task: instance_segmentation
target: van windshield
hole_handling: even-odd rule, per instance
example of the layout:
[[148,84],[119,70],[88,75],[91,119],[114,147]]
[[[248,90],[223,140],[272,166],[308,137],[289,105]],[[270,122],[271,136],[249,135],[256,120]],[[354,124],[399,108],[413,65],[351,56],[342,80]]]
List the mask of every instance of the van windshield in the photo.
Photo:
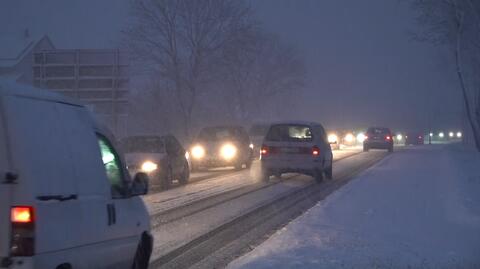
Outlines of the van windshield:
[[143,136],[139,137],[131,137],[123,139],[121,143],[122,144],[122,148],[125,153],[164,153],[164,145],[163,140],[159,137],[152,137]]
[[275,125],[271,127],[266,137],[266,141],[291,142],[312,142],[313,138],[311,130],[309,126],[301,125],[289,125],[284,124],[280,125]]

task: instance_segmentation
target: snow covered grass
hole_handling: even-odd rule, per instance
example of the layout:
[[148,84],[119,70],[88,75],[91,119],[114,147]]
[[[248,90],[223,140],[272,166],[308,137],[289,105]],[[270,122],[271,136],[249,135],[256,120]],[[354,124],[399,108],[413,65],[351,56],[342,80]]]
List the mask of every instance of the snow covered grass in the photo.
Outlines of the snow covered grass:
[[412,147],[392,154],[295,220],[251,252],[231,263],[229,268],[480,268],[480,154],[466,148],[459,144]]

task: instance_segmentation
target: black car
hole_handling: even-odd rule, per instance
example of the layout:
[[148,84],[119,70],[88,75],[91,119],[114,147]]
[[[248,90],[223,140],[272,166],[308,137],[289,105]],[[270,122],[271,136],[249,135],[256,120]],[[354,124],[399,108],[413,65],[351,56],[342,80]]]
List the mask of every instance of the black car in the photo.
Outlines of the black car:
[[406,134],[405,139],[405,145],[423,145],[424,143],[424,136],[422,133],[418,132],[410,132]]
[[242,169],[244,165],[249,169],[253,160],[253,148],[248,134],[242,126],[216,126],[214,127],[206,127],[201,130],[193,141],[190,151],[192,171],[198,170],[202,168],[208,168],[234,166],[237,170]]
[[185,150],[174,136],[170,135],[165,136],[133,136],[125,138],[120,142],[124,152],[128,170],[131,174],[142,172],[148,174],[152,182],[160,185],[162,189],[168,189],[176,179],[180,184],[185,184],[189,181],[190,171],[189,166]]
[[389,128],[381,127],[370,127],[367,131],[363,144],[363,151],[368,151],[371,149],[386,149],[390,152],[393,152],[393,138],[392,133]]

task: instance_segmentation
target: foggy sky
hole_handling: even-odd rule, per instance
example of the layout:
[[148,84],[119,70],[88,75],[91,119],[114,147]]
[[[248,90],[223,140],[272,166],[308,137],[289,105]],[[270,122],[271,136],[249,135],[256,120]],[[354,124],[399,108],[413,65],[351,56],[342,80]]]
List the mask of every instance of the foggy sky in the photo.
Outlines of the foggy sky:
[[[369,125],[384,125],[399,129],[427,129],[429,124],[435,129],[462,128],[462,105],[460,93],[451,62],[445,49],[411,41],[409,32],[415,31],[414,15],[408,6],[396,0],[371,0],[367,1],[347,0],[302,0],[251,0],[252,7],[265,28],[280,35],[284,41],[296,46],[307,60],[308,80],[305,90],[298,90],[299,104],[292,112],[291,118],[320,121],[329,127],[365,127]],[[33,34],[47,33],[58,48],[118,48],[120,33],[128,18],[128,0],[74,0],[70,1],[56,0],[16,0],[0,2],[0,34],[12,33],[28,27]]]

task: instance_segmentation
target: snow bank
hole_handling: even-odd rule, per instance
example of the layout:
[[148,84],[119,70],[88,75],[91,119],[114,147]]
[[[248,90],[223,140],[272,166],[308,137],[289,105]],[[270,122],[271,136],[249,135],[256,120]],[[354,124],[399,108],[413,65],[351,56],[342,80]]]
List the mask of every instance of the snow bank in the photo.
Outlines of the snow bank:
[[229,268],[480,268],[480,154],[466,149],[459,145],[437,145],[410,148],[392,154],[294,221],[251,252],[231,263]]

